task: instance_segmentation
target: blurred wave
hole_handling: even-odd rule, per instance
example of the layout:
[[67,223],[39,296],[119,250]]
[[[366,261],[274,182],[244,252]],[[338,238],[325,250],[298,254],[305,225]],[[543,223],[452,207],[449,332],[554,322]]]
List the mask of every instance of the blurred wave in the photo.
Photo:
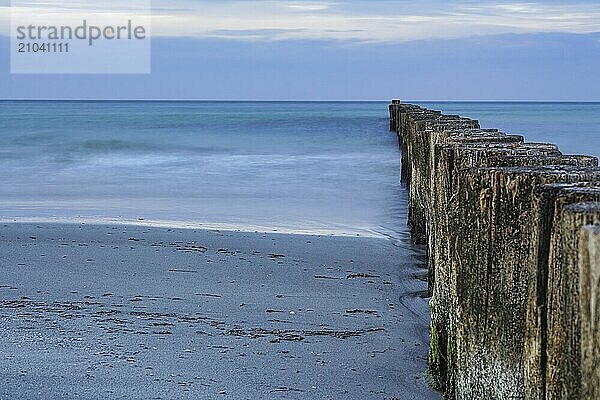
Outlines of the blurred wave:
[[406,233],[402,204],[405,195],[399,184],[399,153],[395,136],[389,133],[386,103],[276,103],[166,102],[52,102],[2,101],[0,107],[0,218],[75,218],[102,219],[113,218],[178,221],[189,224],[206,223],[234,226],[260,226],[289,231],[355,233],[404,238]]

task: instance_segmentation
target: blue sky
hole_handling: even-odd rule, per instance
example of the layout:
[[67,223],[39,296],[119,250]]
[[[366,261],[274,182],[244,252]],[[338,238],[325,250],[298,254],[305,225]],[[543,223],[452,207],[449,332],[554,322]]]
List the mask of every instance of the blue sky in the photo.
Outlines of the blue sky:
[[[352,1],[251,1],[247,0],[177,1],[153,0],[152,74],[135,76],[111,75],[10,75],[9,70],[9,1],[0,0],[0,98],[148,98],[215,99],[298,99],[385,100],[394,97],[417,100],[600,100],[600,1],[562,1],[525,2],[513,1],[420,1],[384,0]],[[65,1],[60,5],[75,15],[83,7],[94,7],[94,1]],[[131,10],[135,12],[137,0],[130,0]]]

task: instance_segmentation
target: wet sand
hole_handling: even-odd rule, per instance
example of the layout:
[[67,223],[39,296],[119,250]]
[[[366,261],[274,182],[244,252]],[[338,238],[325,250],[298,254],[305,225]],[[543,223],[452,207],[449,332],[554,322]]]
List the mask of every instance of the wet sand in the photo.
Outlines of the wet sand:
[[2,224],[0,228],[0,399],[108,398],[143,399],[437,399],[442,397],[428,388],[425,379],[429,316],[428,301],[424,297],[427,273],[420,262],[421,252],[409,244],[381,238],[342,237],[168,229],[151,227],[53,224]]

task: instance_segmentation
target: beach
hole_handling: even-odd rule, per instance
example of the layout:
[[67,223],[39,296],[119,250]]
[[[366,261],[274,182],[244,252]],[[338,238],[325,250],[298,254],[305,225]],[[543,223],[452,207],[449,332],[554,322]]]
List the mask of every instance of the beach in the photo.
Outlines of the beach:
[[[4,101],[0,110],[2,144],[0,151],[0,354],[2,377],[0,399],[106,398],[173,399],[185,398],[412,399],[441,398],[427,383],[430,320],[425,247],[414,244],[408,224],[408,192],[401,182],[401,155],[396,135],[390,134],[385,102],[278,102]],[[597,104],[440,103],[441,109],[459,113],[473,112],[487,126],[498,123],[510,133],[518,133],[535,120],[533,137],[572,143],[569,153],[594,143],[592,132],[599,114]],[[559,132],[579,120],[576,140]]]
[[345,400],[600,399],[600,98],[600,1],[503,2],[430,1],[136,1],[132,2],[13,0],[0,4],[0,48],[6,62],[0,64],[0,400],[117,399]]
[[428,348],[429,313],[422,250],[405,241],[371,237],[329,236],[160,228],[128,225],[44,224],[7,223],[0,225],[0,261],[4,270],[0,281],[0,368],[3,378],[0,399],[86,398],[169,399],[181,398],[416,399],[441,398],[427,386],[425,373]]

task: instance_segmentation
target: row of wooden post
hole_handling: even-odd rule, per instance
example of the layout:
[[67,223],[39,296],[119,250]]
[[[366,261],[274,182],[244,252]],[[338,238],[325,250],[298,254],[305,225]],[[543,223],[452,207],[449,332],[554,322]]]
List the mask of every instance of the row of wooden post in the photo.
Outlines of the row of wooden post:
[[415,241],[427,244],[431,309],[430,371],[448,399],[600,399],[600,170],[596,157],[564,155],[554,144],[525,142],[523,137],[480,127],[478,121],[395,101],[390,106],[390,130],[397,132],[402,152],[402,178],[409,190],[409,221]]

